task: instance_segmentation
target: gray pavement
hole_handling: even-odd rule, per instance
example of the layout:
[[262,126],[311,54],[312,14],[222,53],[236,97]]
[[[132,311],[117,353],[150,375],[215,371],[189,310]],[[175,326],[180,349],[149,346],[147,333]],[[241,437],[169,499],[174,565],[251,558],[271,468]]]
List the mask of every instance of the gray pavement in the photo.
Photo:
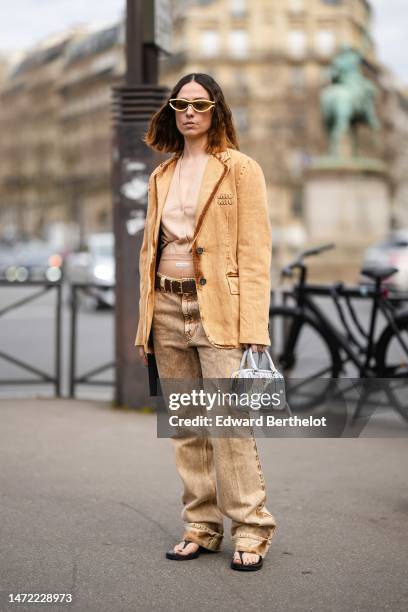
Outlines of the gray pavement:
[[[229,519],[225,523],[227,535],[222,553],[179,563],[166,560],[163,554],[182,536],[181,505],[181,484],[174,464],[171,441],[156,438],[156,415],[113,409],[108,402],[43,399],[12,399],[0,401],[0,440],[1,610],[63,609],[97,612],[192,610],[273,610],[277,612],[343,612],[404,611],[408,609],[408,499],[407,486],[408,444],[406,438],[313,439],[258,439],[258,447],[268,487],[268,507],[277,518],[278,528],[262,571],[245,574],[228,569],[233,549],[229,537]],[[7,594],[21,592],[73,593],[74,601],[71,605],[7,605]]]

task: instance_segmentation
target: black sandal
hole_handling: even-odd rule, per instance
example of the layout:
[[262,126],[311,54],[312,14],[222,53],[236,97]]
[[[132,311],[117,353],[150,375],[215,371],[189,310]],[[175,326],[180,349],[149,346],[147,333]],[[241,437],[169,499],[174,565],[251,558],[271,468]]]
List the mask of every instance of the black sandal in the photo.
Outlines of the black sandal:
[[[200,554],[207,553],[213,553],[218,551],[208,549],[199,545],[199,548],[194,552],[187,555],[178,553],[173,550],[166,552],[166,558],[173,560],[187,560],[194,559],[200,556]],[[192,543],[196,543],[186,539],[182,542],[184,542],[183,549],[186,548],[187,544]]]
[[263,559],[261,555],[257,555],[259,556],[259,561],[255,563],[244,564],[243,555],[244,551],[236,551],[240,554],[241,563],[237,563],[232,560],[231,563],[230,567],[235,570],[242,571],[254,571],[258,570],[262,567],[263,563]]

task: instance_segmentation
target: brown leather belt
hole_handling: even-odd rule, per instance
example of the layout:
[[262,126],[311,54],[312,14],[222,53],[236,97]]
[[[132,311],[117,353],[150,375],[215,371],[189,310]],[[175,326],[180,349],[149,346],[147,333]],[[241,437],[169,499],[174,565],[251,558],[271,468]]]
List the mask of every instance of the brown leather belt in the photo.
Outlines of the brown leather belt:
[[175,280],[168,278],[164,276],[160,277],[156,274],[155,281],[155,288],[163,290],[163,291],[181,294],[186,293],[195,293],[197,292],[195,279],[180,280]]

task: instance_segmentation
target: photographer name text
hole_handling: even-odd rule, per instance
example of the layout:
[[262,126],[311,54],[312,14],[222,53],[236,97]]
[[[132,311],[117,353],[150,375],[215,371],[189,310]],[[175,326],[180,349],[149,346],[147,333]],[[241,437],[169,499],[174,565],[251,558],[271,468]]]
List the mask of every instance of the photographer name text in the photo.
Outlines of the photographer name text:
[[237,427],[258,426],[281,427],[327,427],[327,417],[302,417],[295,416],[280,418],[270,415],[259,415],[255,417],[233,417],[229,415],[218,415],[214,417],[204,416],[200,415],[192,418],[187,418],[174,415],[169,417],[169,426],[186,427]]

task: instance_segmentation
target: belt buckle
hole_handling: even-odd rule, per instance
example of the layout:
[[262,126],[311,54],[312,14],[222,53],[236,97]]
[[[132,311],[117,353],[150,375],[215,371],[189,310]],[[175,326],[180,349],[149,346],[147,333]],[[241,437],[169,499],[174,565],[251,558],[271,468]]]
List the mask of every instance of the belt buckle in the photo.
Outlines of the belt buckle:
[[[194,292],[194,286],[193,288],[185,291],[184,293],[188,294],[187,295],[195,293]],[[186,283],[186,284],[190,282],[191,284],[191,281],[189,280],[183,280],[182,283]]]

